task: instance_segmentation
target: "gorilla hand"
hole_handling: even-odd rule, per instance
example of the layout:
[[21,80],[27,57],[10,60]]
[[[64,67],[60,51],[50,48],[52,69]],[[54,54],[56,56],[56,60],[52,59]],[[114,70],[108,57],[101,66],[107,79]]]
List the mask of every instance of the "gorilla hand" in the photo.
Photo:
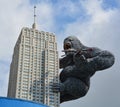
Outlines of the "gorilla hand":
[[[87,63],[87,60],[85,56],[83,55],[87,53],[84,51],[78,51],[78,52],[74,54],[73,59],[75,63],[76,64],[79,65]],[[79,63],[80,64],[78,64],[78,63]]]
[[60,83],[53,83],[52,87],[52,91],[56,93],[60,92],[60,93],[64,92],[65,87],[64,84]]

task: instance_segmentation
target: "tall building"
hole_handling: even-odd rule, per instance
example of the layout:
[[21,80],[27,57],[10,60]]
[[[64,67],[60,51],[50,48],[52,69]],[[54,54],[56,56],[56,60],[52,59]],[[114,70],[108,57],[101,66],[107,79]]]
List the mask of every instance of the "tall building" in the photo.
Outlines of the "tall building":
[[58,73],[59,69],[58,55],[56,39],[55,35],[52,33],[42,31],[38,31],[36,28],[36,25],[35,20],[32,28],[29,28],[25,27],[22,29],[18,39],[14,48],[14,51],[10,68],[9,84],[8,89],[8,97],[17,98],[35,101],[36,102],[41,103],[54,107],[59,107],[59,102],[60,100],[59,93],[54,93],[51,88],[53,83],[59,83]]

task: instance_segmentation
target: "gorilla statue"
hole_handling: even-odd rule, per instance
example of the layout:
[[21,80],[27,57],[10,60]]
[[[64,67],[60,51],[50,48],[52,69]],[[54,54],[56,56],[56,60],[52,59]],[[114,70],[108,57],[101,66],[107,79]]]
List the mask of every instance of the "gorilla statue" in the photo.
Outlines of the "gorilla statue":
[[60,84],[54,84],[54,86],[53,91],[58,92],[60,92],[60,103],[71,100],[77,99],[86,95],[89,89],[90,85],[90,78],[94,75],[96,71],[98,71],[106,69],[110,67],[114,64],[115,59],[112,53],[109,52],[105,50],[100,50],[99,48],[93,47],[87,47],[82,44],[78,39],[77,37],[73,36],[68,36],[64,41],[64,48],[65,56],[59,60],[60,68],[62,68],[62,70],[60,74]]

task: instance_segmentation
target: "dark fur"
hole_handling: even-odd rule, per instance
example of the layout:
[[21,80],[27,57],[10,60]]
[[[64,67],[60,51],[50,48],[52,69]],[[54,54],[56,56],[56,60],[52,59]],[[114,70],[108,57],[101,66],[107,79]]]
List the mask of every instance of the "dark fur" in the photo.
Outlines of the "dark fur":
[[89,89],[90,85],[90,79],[95,73],[97,71],[106,69],[110,67],[114,64],[114,60],[115,60],[113,55],[109,52],[105,50],[101,50],[95,47],[87,47],[82,44],[76,37],[70,36],[71,37],[67,37],[64,41],[64,44],[68,43],[71,44],[71,49],[77,50],[75,51],[66,51],[65,54],[66,56],[60,59],[60,68],[63,68],[62,72],[60,74],[60,82],[61,80],[60,87],[60,101],[61,103],[67,101],[72,100],[85,96]]

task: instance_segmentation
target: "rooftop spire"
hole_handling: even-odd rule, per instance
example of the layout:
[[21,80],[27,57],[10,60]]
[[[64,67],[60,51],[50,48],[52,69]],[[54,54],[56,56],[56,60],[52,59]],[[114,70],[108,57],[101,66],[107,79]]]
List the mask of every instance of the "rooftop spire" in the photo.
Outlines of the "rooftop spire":
[[34,6],[34,22],[32,26],[33,29],[36,29],[36,6]]

